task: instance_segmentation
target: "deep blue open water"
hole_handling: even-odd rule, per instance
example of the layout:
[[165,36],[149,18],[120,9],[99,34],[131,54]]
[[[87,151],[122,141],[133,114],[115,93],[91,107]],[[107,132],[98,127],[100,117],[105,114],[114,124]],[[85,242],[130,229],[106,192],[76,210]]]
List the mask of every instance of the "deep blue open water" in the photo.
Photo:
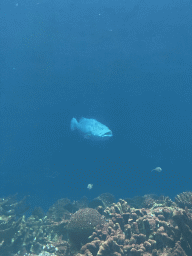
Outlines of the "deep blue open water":
[[[127,1],[121,0],[70,0],[65,1],[37,0],[1,0],[0,7],[0,197],[16,194],[21,198],[26,195],[30,195],[29,200],[31,207],[41,206],[45,211],[59,199],[67,197],[73,201],[85,196],[90,200],[105,192],[112,193],[116,199],[148,194],[169,195],[172,199],[178,193],[191,190],[192,178],[192,44],[192,2],[188,0],[131,0]],[[70,122],[73,117],[78,119],[82,117],[93,118],[106,125],[113,131],[113,137],[106,141],[91,142],[70,130]],[[162,167],[162,172],[150,172],[157,167]],[[87,184],[93,184],[93,188],[88,191]]]

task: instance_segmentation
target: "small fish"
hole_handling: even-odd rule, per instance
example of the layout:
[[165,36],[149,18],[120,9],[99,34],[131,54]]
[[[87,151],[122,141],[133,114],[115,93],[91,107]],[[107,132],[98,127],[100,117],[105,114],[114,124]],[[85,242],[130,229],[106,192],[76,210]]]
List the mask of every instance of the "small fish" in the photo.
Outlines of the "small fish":
[[89,189],[89,190],[93,188],[93,184],[88,184],[87,189]]
[[112,137],[112,131],[106,126],[94,119],[81,118],[79,122],[75,119],[77,118],[72,118],[71,123],[71,131],[78,130],[82,136],[86,139],[97,140],[103,140]]
[[154,171],[161,172],[162,170],[162,168],[160,167],[156,167],[156,168],[151,171],[151,172]]

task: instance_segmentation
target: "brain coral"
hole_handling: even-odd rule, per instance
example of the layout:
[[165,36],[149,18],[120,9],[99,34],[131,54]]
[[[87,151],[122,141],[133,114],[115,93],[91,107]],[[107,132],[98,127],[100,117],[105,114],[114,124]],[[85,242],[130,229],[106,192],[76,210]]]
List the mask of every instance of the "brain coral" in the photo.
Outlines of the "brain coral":
[[79,210],[71,216],[71,218],[68,224],[68,231],[69,237],[71,242],[75,243],[76,245],[80,245],[81,243],[85,243],[87,242],[87,238],[91,235],[97,225],[99,225],[103,223],[103,219],[99,212],[97,210],[90,208],[85,208]]

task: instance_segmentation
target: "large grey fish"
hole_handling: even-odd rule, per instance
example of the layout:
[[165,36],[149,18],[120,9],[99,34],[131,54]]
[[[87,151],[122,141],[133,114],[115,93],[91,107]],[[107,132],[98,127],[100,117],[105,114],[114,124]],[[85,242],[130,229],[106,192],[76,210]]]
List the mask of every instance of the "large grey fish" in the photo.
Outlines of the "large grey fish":
[[162,170],[162,168],[160,167],[156,167],[156,168],[151,171],[151,172],[154,171],[161,172]]
[[84,138],[94,140],[103,140],[112,137],[112,131],[106,126],[94,119],[81,118],[79,122],[75,119],[77,118],[72,118],[71,123],[71,129],[72,131],[77,130],[82,134]]

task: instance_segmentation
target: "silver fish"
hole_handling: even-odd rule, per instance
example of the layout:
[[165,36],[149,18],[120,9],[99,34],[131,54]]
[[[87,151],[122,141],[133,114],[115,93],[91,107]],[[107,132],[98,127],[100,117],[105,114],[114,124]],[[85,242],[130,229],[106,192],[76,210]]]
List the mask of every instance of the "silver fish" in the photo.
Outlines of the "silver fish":
[[156,168],[151,171],[151,172],[154,171],[161,172],[162,170],[162,168],[160,167],[156,167]]
[[93,188],[93,184],[88,184],[87,189],[91,190]]
[[112,131],[106,126],[94,119],[81,118],[79,122],[75,119],[77,118],[72,118],[71,123],[71,129],[72,131],[77,130],[82,134],[84,138],[94,140],[103,140],[112,137]]

